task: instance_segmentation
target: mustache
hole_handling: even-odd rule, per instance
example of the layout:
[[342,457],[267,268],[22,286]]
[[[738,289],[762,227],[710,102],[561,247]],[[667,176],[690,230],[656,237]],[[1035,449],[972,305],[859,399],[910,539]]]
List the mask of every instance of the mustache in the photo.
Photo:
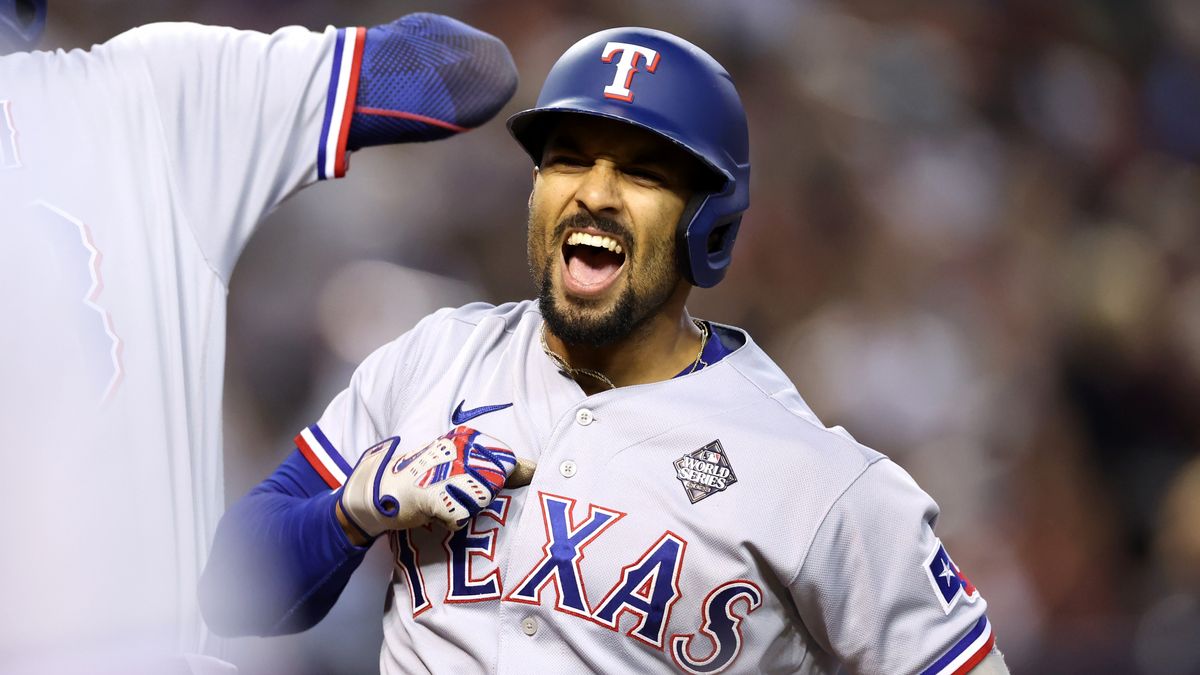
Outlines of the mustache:
[[555,240],[561,240],[568,229],[592,229],[619,237],[624,242],[623,246],[629,254],[634,246],[632,233],[616,221],[584,212],[579,212],[564,218],[556,225],[553,235]]

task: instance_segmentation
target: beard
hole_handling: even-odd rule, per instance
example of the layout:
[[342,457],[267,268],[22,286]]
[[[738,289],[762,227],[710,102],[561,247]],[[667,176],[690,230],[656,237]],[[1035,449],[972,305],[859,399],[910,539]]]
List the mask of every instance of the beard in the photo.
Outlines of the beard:
[[531,273],[537,286],[540,311],[550,331],[568,344],[600,348],[625,339],[634,334],[669,300],[679,280],[674,241],[650,243],[644,256],[640,256],[633,239],[624,228],[612,220],[580,212],[557,223],[550,242],[561,242],[563,233],[569,228],[590,228],[620,236],[626,241],[625,252],[624,288],[615,300],[566,299],[565,294],[555,294],[554,280],[562,247],[545,251],[534,245],[532,236],[535,231],[532,212],[529,224],[530,235],[529,260]]

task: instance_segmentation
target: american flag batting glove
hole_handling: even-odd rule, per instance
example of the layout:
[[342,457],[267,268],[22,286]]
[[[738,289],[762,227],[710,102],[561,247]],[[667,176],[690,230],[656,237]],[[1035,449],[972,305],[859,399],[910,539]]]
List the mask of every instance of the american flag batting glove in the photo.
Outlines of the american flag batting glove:
[[340,499],[342,508],[350,522],[369,538],[390,530],[403,530],[424,525],[435,519],[453,531],[459,529],[473,516],[491,503],[517,465],[516,454],[502,442],[467,426],[459,426],[423,448],[406,455],[398,451],[400,438],[391,438],[373,447],[365,453],[343,487]]

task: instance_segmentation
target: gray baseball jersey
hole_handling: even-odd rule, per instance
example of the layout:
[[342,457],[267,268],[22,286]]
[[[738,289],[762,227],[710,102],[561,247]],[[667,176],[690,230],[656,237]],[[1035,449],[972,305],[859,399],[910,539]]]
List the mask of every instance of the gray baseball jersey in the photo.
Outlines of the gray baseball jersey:
[[532,486],[502,492],[492,505],[456,534],[434,526],[396,533],[389,538],[395,563],[380,663],[383,672],[737,672],[834,673],[840,666],[866,673],[963,673],[984,657],[993,643],[984,600],[954,564],[932,531],[939,509],[901,468],[838,429],[824,428],[781,372],[742,330],[714,325],[714,331],[734,352],[712,366],[678,378],[587,395],[553,366],[540,347],[541,318],[533,302],[497,306],[479,305],[439,311],[367,359],[321,417],[296,439],[302,452],[332,488],[341,484],[362,452],[388,437],[399,437],[401,450],[414,451],[457,426],[470,426],[539,464]]
[[[362,29],[314,31],[290,27],[270,35],[188,24],[157,24],[134,29],[88,51],[21,53],[0,58],[0,296],[6,323],[0,347],[0,415],[11,452],[6,454],[9,482],[0,501],[6,524],[0,578],[5,579],[0,665],[98,649],[125,657],[145,650],[199,650],[203,632],[195,602],[195,584],[223,504],[220,424],[227,283],[239,253],[260,219],[296,189],[345,172],[345,136],[357,77]],[[90,655],[81,659],[89,673],[103,665]]]

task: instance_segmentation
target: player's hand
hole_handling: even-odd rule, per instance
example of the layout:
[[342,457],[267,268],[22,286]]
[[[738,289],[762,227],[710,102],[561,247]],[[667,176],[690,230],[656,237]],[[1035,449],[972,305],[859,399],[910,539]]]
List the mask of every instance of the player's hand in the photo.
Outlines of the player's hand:
[[535,466],[531,460],[519,460],[504,443],[466,426],[460,426],[416,452],[403,456],[398,451],[399,438],[391,438],[373,447],[364,454],[343,487],[338,504],[338,517],[352,542],[360,544],[389,530],[404,530],[438,521],[451,530],[458,530],[473,516],[492,502],[502,487],[521,487],[530,484]]

